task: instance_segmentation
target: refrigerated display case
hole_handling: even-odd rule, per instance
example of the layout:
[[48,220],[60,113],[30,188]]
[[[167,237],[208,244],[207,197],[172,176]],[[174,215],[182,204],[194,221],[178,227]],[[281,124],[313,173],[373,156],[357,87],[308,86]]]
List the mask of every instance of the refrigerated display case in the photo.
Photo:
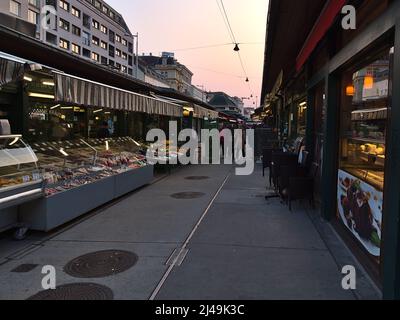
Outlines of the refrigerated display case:
[[3,231],[12,227],[18,223],[18,214],[17,207],[21,204],[43,196],[43,182],[42,173],[37,164],[38,158],[30,146],[24,142],[21,135],[0,135],[0,230]]
[[151,182],[153,178],[153,166],[147,164],[143,151],[129,136],[120,138],[94,139],[71,141],[40,143],[34,146],[38,156],[40,167],[43,171],[43,177],[45,184],[45,197],[21,206],[20,213],[23,219],[32,230],[49,231],[90,211],[102,205],[137,189]]

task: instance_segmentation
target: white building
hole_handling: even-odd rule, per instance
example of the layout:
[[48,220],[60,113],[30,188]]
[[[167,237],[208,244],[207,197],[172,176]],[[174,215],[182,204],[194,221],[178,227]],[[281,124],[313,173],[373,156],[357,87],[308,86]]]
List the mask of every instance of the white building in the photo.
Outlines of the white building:
[[[12,28],[21,25],[19,21],[28,22],[36,32],[36,39],[81,57],[106,66],[120,72],[134,76],[136,72],[134,53],[134,37],[127,26],[121,14],[101,0],[0,0],[0,23]],[[44,6],[51,6],[47,8],[49,22],[45,30],[41,25],[41,11]]]

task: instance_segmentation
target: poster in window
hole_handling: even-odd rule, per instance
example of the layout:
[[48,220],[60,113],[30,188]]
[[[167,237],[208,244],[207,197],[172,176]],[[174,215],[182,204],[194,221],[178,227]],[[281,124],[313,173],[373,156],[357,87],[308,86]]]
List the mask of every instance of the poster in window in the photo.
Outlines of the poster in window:
[[338,212],[339,218],[355,237],[370,254],[375,257],[380,257],[381,242],[382,236],[381,228],[382,224],[383,198],[383,193],[372,186],[342,170],[339,170],[338,179]]

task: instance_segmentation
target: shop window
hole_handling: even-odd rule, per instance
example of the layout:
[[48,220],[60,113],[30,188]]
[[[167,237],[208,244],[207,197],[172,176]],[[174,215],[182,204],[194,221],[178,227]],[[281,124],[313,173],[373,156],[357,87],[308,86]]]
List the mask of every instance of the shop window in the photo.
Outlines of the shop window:
[[340,121],[339,169],[338,178],[338,218],[354,236],[375,262],[379,262],[382,236],[381,232],[383,211],[383,203],[384,177],[386,153],[386,135],[388,123],[388,117],[390,74],[390,62],[393,51],[389,49],[373,62],[365,65],[361,68],[352,69],[343,75],[342,82],[342,91]]

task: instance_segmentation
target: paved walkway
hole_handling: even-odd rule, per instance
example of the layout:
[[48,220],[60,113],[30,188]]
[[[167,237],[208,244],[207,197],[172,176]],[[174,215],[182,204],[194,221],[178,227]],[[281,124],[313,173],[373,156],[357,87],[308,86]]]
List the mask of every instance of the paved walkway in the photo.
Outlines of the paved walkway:
[[[0,238],[0,299],[25,299],[41,290],[41,265],[52,265],[56,267],[58,285],[83,281],[63,273],[63,267],[71,260],[83,254],[101,250],[116,249],[135,252],[139,257],[138,263],[126,272],[111,277],[84,281],[102,284],[112,289],[115,299],[329,299],[377,298],[376,293],[364,276],[362,292],[348,292],[341,288],[340,265],[324,242],[306,211],[299,206],[294,214],[276,200],[265,203],[265,180],[258,169],[251,177],[236,177],[231,166],[190,166],[176,171],[170,176],[129,196],[91,216],[53,235],[34,234],[23,243],[16,243],[6,238]],[[178,200],[170,197],[174,192],[203,192],[203,197],[192,200]],[[11,273],[13,269],[22,264],[36,264],[40,266],[27,273]],[[209,176],[207,180],[185,180],[189,176]],[[337,238],[336,247],[345,250]]]

